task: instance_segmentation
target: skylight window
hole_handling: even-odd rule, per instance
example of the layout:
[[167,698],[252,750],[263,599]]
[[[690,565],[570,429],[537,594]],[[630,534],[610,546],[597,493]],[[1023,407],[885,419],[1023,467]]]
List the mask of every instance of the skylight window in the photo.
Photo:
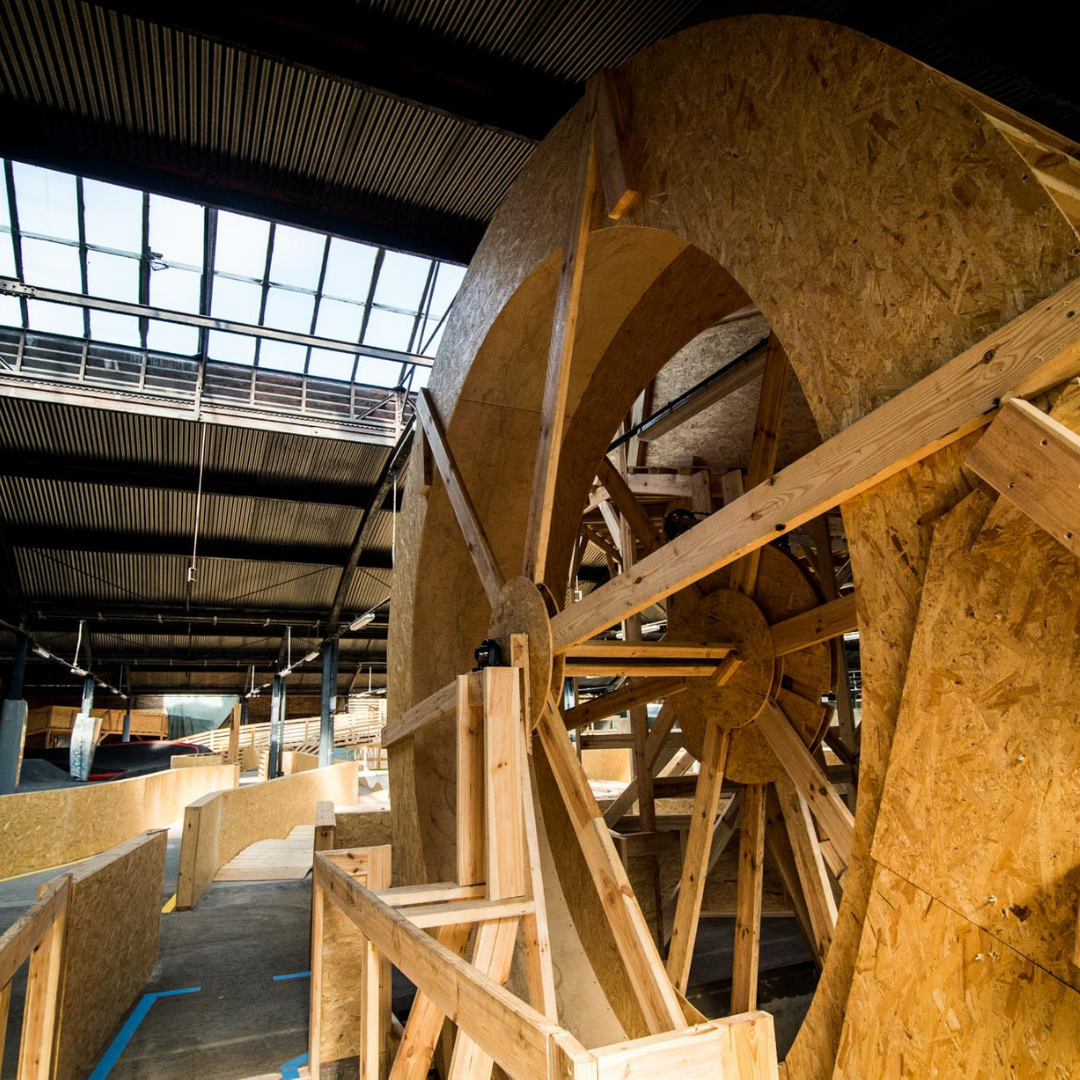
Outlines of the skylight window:
[[382,387],[423,386],[464,272],[460,266],[112,184],[0,159],[0,277],[19,280],[40,290],[34,299],[0,294],[0,324],[38,333],[59,334],[142,350]]

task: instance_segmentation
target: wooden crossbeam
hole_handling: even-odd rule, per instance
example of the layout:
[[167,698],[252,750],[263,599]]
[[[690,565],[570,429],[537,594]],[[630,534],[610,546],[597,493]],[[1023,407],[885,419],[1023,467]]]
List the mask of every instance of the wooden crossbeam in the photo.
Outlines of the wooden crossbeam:
[[713,676],[716,672],[720,662],[706,658],[686,658],[654,659],[648,656],[619,658],[608,658],[595,656],[569,658],[566,663],[566,677],[623,677],[646,678],[685,678]]
[[466,488],[447,440],[445,431],[428,390],[422,387],[416,400],[417,415],[424,428],[431,452],[441,476],[454,512],[489,602],[494,605],[505,584],[505,579],[492,550],[471,498]]
[[835,638],[858,629],[855,592],[848,594],[773,625],[771,629],[774,651],[777,656],[784,656],[822,641]]
[[779,706],[770,699],[756,715],[755,722],[796,787],[823,828],[845,866],[851,861],[854,820],[850,811]]
[[632,681],[616,690],[573,707],[562,714],[565,725],[570,731],[620,713],[633,707],[666,698],[685,689],[687,685],[683,678],[651,678]]
[[687,662],[705,660],[719,661],[728,655],[735,647],[730,643],[721,643],[705,646],[693,646],[661,641],[643,641],[595,640],[572,646],[565,654],[568,661],[582,659],[596,659],[635,658],[649,660],[679,660]]
[[714,722],[708,725],[679,887],[679,894],[667,963],[668,974],[680,992],[686,993],[708,867],[717,812],[731,737],[731,733]]
[[384,749],[412,735],[428,725],[453,715],[457,707],[458,686],[455,680],[418,703],[400,716],[389,720],[382,730],[381,743]]
[[413,925],[425,929],[464,923],[473,924],[495,920],[517,918],[533,912],[534,904],[532,900],[524,896],[501,899],[479,900],[474,902],[419,905],[394,905],[399,913],[409,918]]
[[735,939],[733,957],[731,1011],[738,1014],[756,1008],[760,942],[760,927],[762,906],[767,789],[765,785],[747,785],[743,792],[736,905]]
[[1027,402],[1013,400],[1004,407],[968,456],[966,465],[1075,555],[1080,555],[1080,436]]
[[1080,282],[1074,281],[786,468],[769,484],[760,485],[639,562],[633,575],[621,575],[559,613],[551,622],[557,652],[598,634],[627,615],[639,611],[892,476],[986,424],[1004,398],[1034,396],[1080,371],[1080,319],[1068,317],[1080,304]]
[[625,966],[648,1028],[653,1034],[681,1027],[683,1023],[682,1011],[624,869],[616,853],[607,827],[600,813],[579,762],[571,747],[554,701],[549,694],[548,707],[543,713],[537,729],[567,812],[612,931],[619,954]]

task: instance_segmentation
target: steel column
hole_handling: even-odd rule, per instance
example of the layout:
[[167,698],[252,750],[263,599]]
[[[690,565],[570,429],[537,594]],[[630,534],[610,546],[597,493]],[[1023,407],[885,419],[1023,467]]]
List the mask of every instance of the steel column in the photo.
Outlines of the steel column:
[[26,702],[22,699],[25,667],[30,639],[18,633],[6,698],[0,711],[0,795],[14,793],[18,783],[23,753],[27,712]]
[[338,666],[340,641],[336,639],[324,645],[322,656],[323,661],[320,738],[319,747],[319,767],[331,765],[333,759],[334,739],[334,727],[337,699]]

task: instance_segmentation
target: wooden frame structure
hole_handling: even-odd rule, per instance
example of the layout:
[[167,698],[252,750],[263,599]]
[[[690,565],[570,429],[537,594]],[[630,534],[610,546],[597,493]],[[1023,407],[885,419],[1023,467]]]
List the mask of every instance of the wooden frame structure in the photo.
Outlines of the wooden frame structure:
[[[874,683],[861,746],[851,724],[829,733],[846,783],[860,782],[858,829],[816,752],[820,736],[797,729],[779,694],[768,694],[751,727],[780,768],[767,784],[747,783],[726,812],[740,817],[739,951],[733,1008],[753,1001],[762,858],[775,861],[823,969],[820,987],[788,1062],[792,1077],[829,1077],[838,1064],[874,1076],[877,1062],[909,1060],[925,1071],[957,1069],[939,1020],[907,999],[868,1026],[875,1000],[895,994],[897,971],[917,968],[931,935],[930,898],[966,920],[963,931],[1023,945],[1023,962],[1051,968],[1070,992],[1055,1000],[1063,1023],[1075,1015],[1080,984],[1059,956],[1076,923],[1075,883],[1045,888],[1029,859],[992,845],[981,863],[967,849],[983,824],[1013,835],[975,789],[964,852],[920,797],[940,771],[966,791],[959,755],[978,782],[1008,790],[1033,830],[1044,803],[1074,811],[1076,786],[1051,784],[1051,767],[1027,754],[996,761],[1032,735],[1013,717],[982,733],[979,719],[1022,701],[1003,656],[1014,654],[1025,673],[1068,642],[1032,643],[1037,625],[1058,625],[1033,585],[1059,569],[1051,554],[1019,591],[1044,622],[1017,620],[1007,586],[1022,555],[1009,546],[1022,526],[979,540],[979,556],[1002,575],[984,593],[964,578],[970,624],[950,623],[939,590],[920,601],[931,554],[972,539],[947,520],[974,484],[964,460],[987,424],[1015,427],[994,455],[1004,493],[1035,505],[1041,475],[1070,476],[1060,433],[1011,460],[1022,398],[1043,413],[1061,383],[1079,372],[1076,215],[1039,185],[1050,161],[1035,144],[1075,159],[1076,149],[860,35],[799,20],[759,19],[700,28],[621,68],[616,81],[628,97],[637,200],[627,229],[600,223],[595,96],[566,120],[504,205],[462,293],[444,367],[420,413],[428,443],[446,442],[422,502],[411,484],[402,531],[412,556],[403,568],[387,733],[404,881],[443,878],[453,836],[454,687],[441,686],[484,634],[485,598],[501,605],[516,567],[560,602],[549,608],[554,673],[578,663],[569,650],[597,651],[618,626],[629,643],[635,615],[726,582],[753,599],[769,547],[796,530],[813,548],[821,603],[769,622],[774,657],[795,671],[801,637],[820,643],[858,627]],[[646,416],[649,382],[688,341],[746,310],[752,295],[770,334],[747,475],[658,481],[704,516],[696,526],[658,546],[655,515],[637,513],[626,495],[647,491],[633,437],[604,464],[612,436]],[[681,926],[668,960],[677,981],[693,948],[694,898],[716,850],[731,839],[733,820],[721,815],[724,775],[737,776],[720,730],[696,739],[700,776],[652,779],[668,733],[630,721],[638,780],[604,817],[628,839],[630,804],[671,791],[697,789],[692,857],[670,910]],[[588,882],[604,865],[551,767],[542,777],[542,809],[576,932],[608,1001],[638,1033],[643,1012],[617,931]],[[535,717],[534,751],[557,761],[565,751],[550,732],[664,699],[668,726],[707,674],[657,675],[636,664],[622,690],[551,721],[552,708]],[[925,624],[943,626],[997,673],[998,684],[982,685],[961,728],[938,702],[966,696],[928,645],[906,665]],[[781,470],[776,453],[788,363],[825,441]],[[1001,982],[953,953],[923,984],[956,1011],[956,984],[990,1010]],[[826,514],[842,513],[859,598],[838,595]],[[583,534],[608,558],[613,580],[589,591],[563,591],[581,559]],[[1039,513],[1069,543],[1068,507],[1043,498]],[[953,760],[938,760],[929,714],[948,727]],[[943,849],[974,864],[969,887],[952,873]],[[891,952],[890,978],[876,978],[874,941]],[[1013,886],[1012,907],[987,908],[1004,879]],[[987,610],[1012,628],[1011,639],[997,639]],[[858,113],[869,87],[885,112]],[[1060,837],[1054,853],[1076,867],[1070,840]],[[929,697],[918,681],[930,674],[946,692]],[[1036,1005],[1024,1006],[1033,1033],[1045,1022]],[[991,779],[967,745],[999,764]],[[980,198],[957,199],[957,176]],[[955,1044],[983,1054],[976,1033]],[[724,79],[741,80],[739,95],[721,92]],[[456,517],[466,544],[448,542]],[[1039,930],[1018,923],[1033,909]],[[1075,162],[1053,164],[1058,180]],[[520,438],[528,421],[539,441]]]
[[[360,1075],[396,1079],[427,1076],[445,1018],[458,1027],[448,1074],[452,1080],[485,1080],[496,1062],[508,1075],[525,1080],[594,1080],[641,1075],[718,1076],[773,1080],[778,1076],[772,1017],[755,1011],[717,1021],[687,1024],[684,1009],[668,982],[577,762],[558,724],[542,719],[538,731],[570,802],[577,804],[581,839],[614,886],[608,897],[613,922],[622,926],[624,955],[657,1031],[649,1037],[589,1050],[558,1023],[528,751],[527,666],[493,667],[458,678],[458,881],[424,886],[377,888],[389,880],[389,848],[318,852],[315,858],[313,906],[311,1068],[318,1075],[324,991],[324,927],[329,902],[348,917],[362,937],[350,945],[359,952]],[[398,967],[418,988],[417,998],[392,1057],[388,964]],[[530,1001],[527,1005],[505,989],[520,923]],[[528,656],[526,636],[514,635],[514,656]],[[462,959],[472,936],[474,942],[471,963]]]

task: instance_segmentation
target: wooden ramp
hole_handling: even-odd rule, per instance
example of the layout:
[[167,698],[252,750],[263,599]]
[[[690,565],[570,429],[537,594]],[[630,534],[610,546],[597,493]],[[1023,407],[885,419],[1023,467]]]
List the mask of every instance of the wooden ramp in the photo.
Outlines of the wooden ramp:
[[287,838],[258,841],[245,849],[219,869],[214,880],[219,881],[256,881],[298,879],[305,877],[312,868],[315,825],[298,825],[292,830]]

